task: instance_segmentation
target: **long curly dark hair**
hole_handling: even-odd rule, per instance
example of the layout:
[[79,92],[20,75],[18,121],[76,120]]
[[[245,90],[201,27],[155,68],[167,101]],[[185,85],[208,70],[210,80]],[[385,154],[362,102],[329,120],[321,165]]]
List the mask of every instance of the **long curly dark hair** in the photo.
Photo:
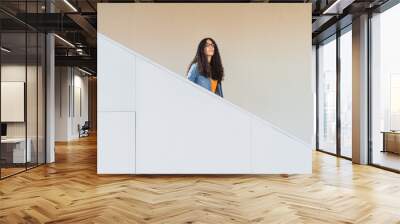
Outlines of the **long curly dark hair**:
[[[194,58],[190,64],[189,69],[193,64],[197,63],[197,68],[202,75],[208,77],[206,78],[211,78],[220,82],[223,80],[224,76],[224,69],[222,65],[221,59],[218,47],[215,41],[211,38],[207,37],[207,38],[202,39],[198,45],[197,52]],[[214,54],[211,59],[210,63],[208,63],[204,50],[206,46],[207,40],[210,40],[214,45]]]

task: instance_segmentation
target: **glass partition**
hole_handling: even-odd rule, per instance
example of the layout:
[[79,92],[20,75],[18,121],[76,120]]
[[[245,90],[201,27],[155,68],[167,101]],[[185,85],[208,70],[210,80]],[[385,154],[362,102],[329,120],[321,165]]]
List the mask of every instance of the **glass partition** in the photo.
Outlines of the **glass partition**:
[[[45,48],[46,43],[45,34],[7,14],[0,12],[0,45],[1,49],[0,64],[0,96],[0,113],[1,133],[0,156],[0,179],[4,178],[37,166],[45,162],[45,66],[46,55]],[[1,1],[0,7],[5,7],[9,9],[14,9],[16,14],[20,16],[25,12],[32,13],[40,13],[44,12],[44,1],[23,1],[5,2]]]
[[27,58],[26,45],[26,32],[16,32],[14,33],[1,33],[1,40],[2,53],[1,60],[1,84],[0,88],[1,92],[1,104],[0,108],[1,114],[1,126],[2,132],[0,149],[1,153],[2,168],[1,173],[2,177],[6,177],[25,170],[27,162],[31,162],[31,151],[26,150],[26,113],[25,107],[26,91],[26,77],[27,71],[26,62]]

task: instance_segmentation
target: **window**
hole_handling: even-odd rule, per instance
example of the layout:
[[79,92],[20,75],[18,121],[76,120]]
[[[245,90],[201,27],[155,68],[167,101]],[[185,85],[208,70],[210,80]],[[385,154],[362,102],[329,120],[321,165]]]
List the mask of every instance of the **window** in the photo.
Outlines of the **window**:
[[318,51],[318,95],[318,149],[332,153],[336,153],[336,38],[324,44],[319,46]]
[[348,28],[351,30],[346,31],[341,35],[340,40],[340,123],[340,144],[341,142],[340,150],[340,154],[345,157],[352,158],[352,36],[351,27]]
[[322,42],[318,48],[318,78],[318,97],[318,115],[318,145],[317,143],[318,150],[326,152],[350,159],[352,156],[352,25],[346,27],[335,35]]
[[380,14],[376,14],[371,18],[372,59],[371,84],[371,108],[370,115],[371,123],[370,128],[372,144],[370,155],[371,162],[376,165],[396,170],[400,170],[400,80],[400,65],[399,61],[400,43],[400,33],[398,29],[398,25],[400,21],[400,5],[397,5]]

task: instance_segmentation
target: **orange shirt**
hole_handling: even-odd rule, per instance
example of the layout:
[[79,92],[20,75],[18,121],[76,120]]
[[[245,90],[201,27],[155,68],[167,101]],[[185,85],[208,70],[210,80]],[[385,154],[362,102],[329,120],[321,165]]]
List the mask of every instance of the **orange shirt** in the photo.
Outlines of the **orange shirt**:
[[217,84],[218,84],[218,80],[211,79],[211,90],[214,94],[216,92]]

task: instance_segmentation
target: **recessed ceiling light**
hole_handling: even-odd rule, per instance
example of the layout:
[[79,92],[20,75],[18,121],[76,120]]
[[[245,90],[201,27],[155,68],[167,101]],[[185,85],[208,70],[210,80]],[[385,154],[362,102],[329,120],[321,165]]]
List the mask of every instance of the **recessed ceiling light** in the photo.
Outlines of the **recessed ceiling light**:
[[344,9],[354,2],[356,0],[335,0],[328,8],[324,10],[322,14],[342,14]]
[[74,48],[75,48],[75,45],[74,45],[70,42],[60,36],[56,34],[53,35],[68,45]]
[[64,1],[73,11],[78,12],[78,11],[68,0],[64,0]]
[[1,49],[0,47],[1,51],[3,51],[7,53],[10,53],[12,51],[4,47],[1,47]]
[[84,73],[90,76],[91,76],[93,75],[89,72],[78,67],[78,71],[79,70]]

